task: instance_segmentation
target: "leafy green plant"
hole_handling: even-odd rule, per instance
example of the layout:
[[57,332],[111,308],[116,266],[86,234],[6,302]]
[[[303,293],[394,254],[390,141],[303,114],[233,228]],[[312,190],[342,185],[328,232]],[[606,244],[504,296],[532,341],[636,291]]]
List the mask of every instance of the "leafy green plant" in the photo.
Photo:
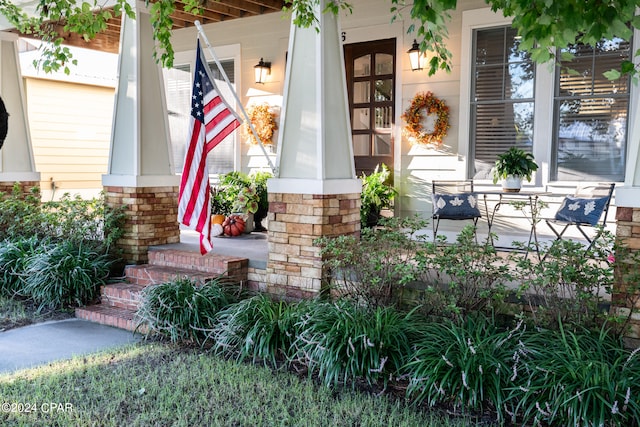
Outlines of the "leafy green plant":
[[29,260],[39,249],[40,242],[34,237],[26,239],[22,239],[15,241],[6,241],[0,244],[0,296],[13,297],[19,295],[24,296],[24,292],[23,287]]
[[521,323],[511,330],[498,330],[493,320],[479,314],[466,317],[462,322],[448,321],[427,323],[420,331],[420,336],[412,345],[415,349],[409,362],[403,368],[409,379],[407,394],[418,403],[425,403],[431,406],[446,404],[463,411],[492,409],[496,410],[499,419],[505,420],[505,405],[509,396],[508,388],[511,384],[510,379],[518,362],[519,340],[522,334]]
[[353,236],[343,236],[319,239],[314,243],[320,247],[320,253],[324,260],[323,265],[328,272],[328,287],[339,296],[357,301],[373,307],[397,303],[401,295],[402,287],[418,277],[418,267],[413,261],[413,257],[424,239],[416,234],[427,223],[416,217],[411,218],[385,218],[377,229],[363,229],[359,240]]
[[238,171],[234,171],[220,176],[219,182],[213,194],[212,201],[212,211],[215,213],[230,212],[222,214],[235,213],[255,213],[258,209],[260,197],[250,177],[245,173]]
[[311,306],[307,317],[302,320],[301,331],[297,338],[296,345],[311,373],[317,373],[322,382],[329,387],[341,383],[350,383],[354,385],[357,380],[364,380],[370,385],[382,380],[385,384],[393,377],[399,375],[399,369],[408,359],[417,325],[413,313],[403,314],[390,307],[378,307],[372,308],[360,307],[348,300],[340,300],[335,303],[319,303]]
[[374,172],[369,175],[363,174],[361,178],[362,182],[361,203],[360,217],[363,228],[377,225],[380,215],[381,210],[392,207],[393,198],[398,194],[391,184],[392,178],[391,172],[385,164],[376,165]]
[[498,182],[499,180],[507,178],[509,175],[524,178],[531,182],[532,174],[539,168],[532,154],[516,147],[512,146],[509,150],[499,155],[492,170],[494,184]]
[[640,402],[637,398],[640,388],[637,383],[640,376],[640,350],[626,351],[621,341],[611,337],[606,328],[594,332],[580,327],[574,331],[567,329],[561,324],[558,330],[540,330],[529,333],[522,339],[525,356],[522,360],[523,366],[511,389],[511,399],[517,403],[515,408],[523,424],[606,426],[628,426],[640,419]]
[[429,268],[429,263],[435,271],[435,281],[427,291],[437,294],[443,303],[435,313],[449,316],[462,317],[470,313],[480,311],[491,311],[503,302],[505,295],[505,283],[511,279],[509,268],[505,260],[498,255],[494,247],[487,243],[477,243],[475,229],[472,225],[466,225],[457,236],[455,244],[448,245],[444,239],[439,238],[438,244],[427,248],[427,250],[419,254],[418,261],[423,268]]
[[227,278],[221,277],[202,283],[187,277],[177,278],[170,282],[146,287],[143,292],[140,306],[137,312],[138,328],[144,325],[149,328],[147,335],[156,334],[169,338],[173,342],[192,342],[204,345],[208,332],[215,323],[215,315],[223,308],[230,304],[233,300],[229,287],[230,283]]
[[283,301],[275,301],[262,293],[229,306],[219,313],[210,336],[213,341],[215,351],[228,357],[234,357],[241,360],[251,358],[254,362],[261,361],[275,367],[279,361],[287,361],[292,359],[294,349],[292,345],[296,336],[296,325],[305,309],[311,302],[288,303]]
[[92,301],[96,298],[100,286],[105,284],[108,275],[111,262],[108,255],[98,253],[86,246],[78,245],[71,240],[58,243],[51,243],[43,246],[28,258],[25,274],[23,291],[39,305],[39,310],[46,307],[57,308],[72,306],[81,306]]
[[547,328],[557,329],[560,323],[583,326],[598,329],[608,317],[604,307],[605,297],[610,294],[613,283],[613,270],[607,260],[607,252],[600,252],[601,245],[596,245],[585,257],[585,246],[579,242],[565,239],[555,241],[543,251],[545,255],[544,262],[540,262],[515,254],[510,257],[515,266],[514,276],[519,283],[518,293],[530,307],[530,318],[536,325]]

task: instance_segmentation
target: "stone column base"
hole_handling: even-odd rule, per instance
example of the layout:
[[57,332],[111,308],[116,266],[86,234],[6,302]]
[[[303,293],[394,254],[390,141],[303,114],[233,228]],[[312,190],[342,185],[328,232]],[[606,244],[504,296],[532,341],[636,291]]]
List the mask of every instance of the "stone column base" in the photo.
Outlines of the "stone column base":
[[32,193],[32,188],[37,187],[38,189],[38,193],[39,195],[40,181],[18,181],[20,182],[12,181],[2,181],[0,184],[0,192],[4,193],[6,197],[7,196],[12,196],[13,192],[14,185],[17,183],[20,187],[21,193],[24,196],[28,195]]
[[[628,277],[628,273],[637,274],[638,265],[625,265],[623,260],[619,260],[616,253],[616,259],[614,275],[614,281],[612,299],[612,309],[618,314],[624,316],[630,316],[630,328],[625,337],[628,345],[635,347],[640,346],[640,285],[631,278],[631,284]],[[640,208],[617,207],[616,214],[617,225],[616,230],[616,237],[630,250],[634,252],[640,251]]]
[[325,236],[360,235],[360,193],[327,195],[276,193],[269,193],[269,225],[268,230],[269,250],[266,274],[267,292],[281,297],[297,299],[314,297],[321,292],[324,274],[320,249],[313,244],[314,239]]
[[180,229],[177,221],[178,201],[178,187],[173,186],[161,187],[129,187],[105,186],[106,204],[112,207],[125,206],[125,214],[124,235],[116,244],[122,251],[122,256],[127,263],[142,264],[148,261],[148,246],[176,243],[180,242]]

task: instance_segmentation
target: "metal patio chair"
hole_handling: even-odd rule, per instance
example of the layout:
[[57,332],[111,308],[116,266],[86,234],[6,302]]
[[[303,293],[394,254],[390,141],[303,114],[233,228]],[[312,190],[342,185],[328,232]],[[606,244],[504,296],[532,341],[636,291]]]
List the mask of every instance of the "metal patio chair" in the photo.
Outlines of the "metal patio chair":
[[[603,230],[607,223],[607,218],[611,200],[616,183],[599,183],[597,184],[588,184],[578,187],[573,196],[566,196],[563,200],[553,219],[546,219],[545,221],[556,237],[555,241],[563,239],[566,231],[572,227],[575,227],[582,234],[589,244],[585,252],[586,253],[591,249],[597,240],[603,235]],[[595,233],[587,231],[596,229]]]
[[481,215],[478,204],[478,197],[473,188],[473,180],[437,180],[432,182],[432,197],[433,207],[432,224],[434,240],[436,241],[440,220],[471,220],[475,228]]

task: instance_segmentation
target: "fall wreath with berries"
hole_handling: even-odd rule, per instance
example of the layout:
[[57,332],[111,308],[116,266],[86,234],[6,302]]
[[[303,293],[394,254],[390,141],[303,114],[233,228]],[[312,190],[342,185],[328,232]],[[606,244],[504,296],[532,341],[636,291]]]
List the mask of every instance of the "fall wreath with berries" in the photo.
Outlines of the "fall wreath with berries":
[[[440,99],[434,96],[432,92],[427,92],[423,93],[418,93],[412,100],[410,105],[401,117],[406,123],[404,132],[412,143],[440,146],[449,128],[449,107]],[[436,120],[432,132],[424,129],[423,121],[425,117],[432,114],[436,115]]]

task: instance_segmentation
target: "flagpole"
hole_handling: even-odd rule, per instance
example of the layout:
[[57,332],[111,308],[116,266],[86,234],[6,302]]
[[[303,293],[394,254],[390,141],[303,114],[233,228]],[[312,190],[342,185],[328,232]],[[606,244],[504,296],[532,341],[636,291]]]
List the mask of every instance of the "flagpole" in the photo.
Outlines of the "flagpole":
[[226,73],[221,65],[217,56],[204,32],[199,20],[195,20],[195,24],[199,35],[203,40],[215,62],[221,74],[232,93],[253,135],[267,160],[268,164],[271,169],[274,176],[277,176],[277,170],[273,164],[270,157],[261,141],[261,139],[258,135],[245,109],[236,92],[230,82]]

